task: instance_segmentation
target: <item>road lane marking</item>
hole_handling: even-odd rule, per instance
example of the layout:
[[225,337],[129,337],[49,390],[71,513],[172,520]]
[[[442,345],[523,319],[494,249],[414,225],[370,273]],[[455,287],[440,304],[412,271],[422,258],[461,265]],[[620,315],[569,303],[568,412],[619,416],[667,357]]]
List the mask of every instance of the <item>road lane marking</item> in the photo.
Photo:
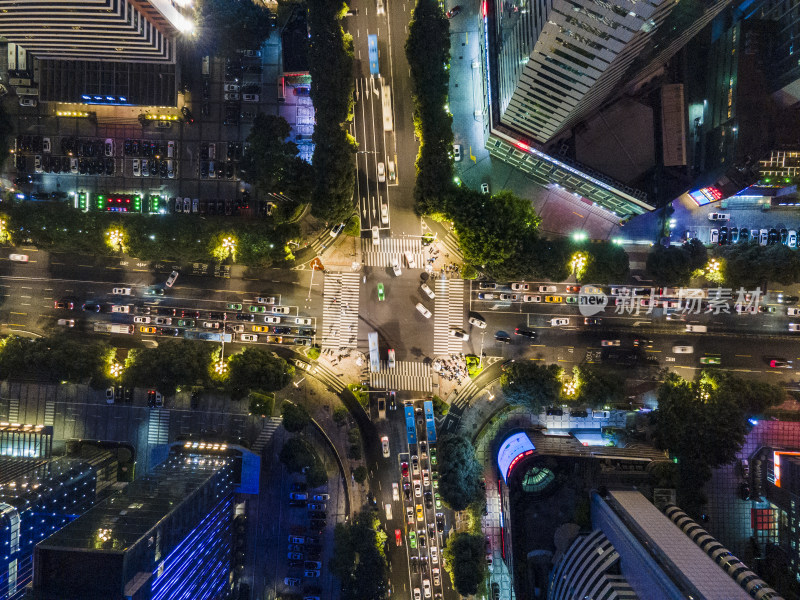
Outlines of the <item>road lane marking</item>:
[[751,356],[752,355],[747,355],[735,354],[736,357],[741,357],[750,358]]
[[26,315],[29,313],[23,312],[10,312],[10,314],[22,315]]

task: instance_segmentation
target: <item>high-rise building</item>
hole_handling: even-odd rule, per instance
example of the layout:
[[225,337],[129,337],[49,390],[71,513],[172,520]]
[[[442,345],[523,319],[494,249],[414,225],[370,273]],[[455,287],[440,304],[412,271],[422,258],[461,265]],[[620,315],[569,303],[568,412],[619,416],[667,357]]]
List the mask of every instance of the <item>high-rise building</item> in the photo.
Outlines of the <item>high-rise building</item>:
[[230,592],[232,579],[234,496],[249,461],[242,455],[251,453],[218,444],[188,442],[173,446],[166,459],[148,475],[131,483],[123,490],[111,496],[36,546],[34,557],[34,581],[31,597],[41,600],[168,600],[189,597],[193,600],[215,600],[223,598]]
[[735,556],[675,506],[666,506],[664,514],[637,490],[613,490],[602,495],[593,491],[591,498],[592,533],[575,537],[569,547],[557,560],[553,570],[549,596],[553,600],[565,600],[578,597],[611,598],[646,598],[650,600],[666,600],[674,598],[703,598],[707,600],[747,600],[754,598],[761,600],[778,600],[780,596]]
[[175,59],[175,39],[179,33],[192,30],[192,14],[188,9],[192,2],[169,0],[79,0],[71,2],[54,2],[50,0],[0,0],[0,35],[24,48],[39,59],[59,59],[101,61],[174,63]]
[[[677,3],[666,0],[651,0],[647,2],[614,2],[581,0],[527,1],[495,0],[493,4],[497,54],[496,88],[499,122],[543,145],[602,105],[618,87],[641,72],[650,72],[661,66],[731,0],[721,0],[705,5],[698,2]],[[686,11],[692,11],[691,22],[683,23]]]
[[13,458],[0,457],[0,600],[16,600],[23,597],[25,588],[32,580],[34,546],[72,521],[98,501],[116,481],[117,462],[112,453],[84,446],[81,455],[53,458],[32,453],[28,444],[33,438],[20,432],[17,448],[21,450]]

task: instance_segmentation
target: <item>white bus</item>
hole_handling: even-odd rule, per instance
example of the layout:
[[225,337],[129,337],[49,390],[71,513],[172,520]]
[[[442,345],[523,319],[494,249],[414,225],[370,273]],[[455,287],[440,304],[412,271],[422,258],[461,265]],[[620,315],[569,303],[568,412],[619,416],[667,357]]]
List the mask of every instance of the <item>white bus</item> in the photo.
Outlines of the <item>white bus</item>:
[[384,129],[386,131],[393,131],[393,121],[391,101],[391,88],[386,83],[382,83],[382,105]]
[[370,332],[368,335],[370,358],[370,368],[371,372],[379,372],[380,366],[378,344],[378,336],[377,332]]

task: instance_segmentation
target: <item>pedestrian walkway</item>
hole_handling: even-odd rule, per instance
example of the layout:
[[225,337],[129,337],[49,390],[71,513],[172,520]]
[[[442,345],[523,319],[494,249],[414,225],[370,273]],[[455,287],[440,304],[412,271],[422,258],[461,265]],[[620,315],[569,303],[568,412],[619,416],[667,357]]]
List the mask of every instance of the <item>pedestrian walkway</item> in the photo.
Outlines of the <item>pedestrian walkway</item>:
[[386,361],[381,361],[380,372],[370,374],[370,387],[401,391],[413,391],[431,394],[433,390],[433,386],[430,366],[420,362],[402,361],[397,361],[395,367],[390,369]]
[[404,268],[408,266],[403,256],[405,252],[410,252],[417,268],[422,269],[425,264],[425,258],[420,237],[412,238],[381,238],[379,245],[373,245],[371,238],[362,238],[362,251],[363,261],[366,266],[379,267],[390,267],[393,259],[397,260],[399,265]]
[[322,349],[333,350],[356,348],[357,342],[359,299],[361,277],[360,273],[345,272],[343,273],[330,273],[325,276],[323,295],[324,308],[323,310]]
[[166,444],[169,440],[169,433],[170,411],[156,408],[150,410],[148,424],[148,444]]
[[282,419],[278,417],[271,417],[264,420],[262,429],[251,447],[252,452],[253,452],[260,456],[264,448],[271,440],[276,430],[282,423]]
[[450,335],[451,328],[462,329],[464,324],[464,304],[463,300],[464,286],[464,281],[460,279],[449,279],[439,278],[436,283],[434,309],[434,355],[457,354],[462,353],[463,341]]

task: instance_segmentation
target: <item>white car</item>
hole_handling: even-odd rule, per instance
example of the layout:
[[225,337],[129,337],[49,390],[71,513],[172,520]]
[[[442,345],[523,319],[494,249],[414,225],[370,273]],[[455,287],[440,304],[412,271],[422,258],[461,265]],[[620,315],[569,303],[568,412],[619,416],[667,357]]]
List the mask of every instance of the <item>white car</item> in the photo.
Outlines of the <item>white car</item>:
[[240,339],[241,341],[252,342],[256,342],[258,339],[258,335],[254,334],[242,334],[240,335]]
[[28,262],[29,258],[28,255],[20,254],[10,254],[9,256],[9,260],[17,262]]
[[604,347],[616,347],[620,346],[621,342],[621,341],[617,339],[618,340],[602,340],[601,342],[601,346]]
[[111,310],[112,313],[123,313],[127,314],[130,313],[131,306],[129,305],[112,305]]
[[166,287],[170,287],[171,288],[174,284],[179,275],[179,271],[172,271],[166,282]]
[[64,326],[69,328],[73,328],[76,322],[72,319],[58,319],[57,324],[60,326]]
[[468,319],[468,323],[472,325],[481,329],[485,329],[487,326],[486,322],[476,317],[471,317]]
[[541,300],[541,296],[535,295],[524,295],[523,300],[525,302],[534,302],[539,303],[543,300]]
[[273,306],[272,311],[274,313],[284,314],[288,314],[290,311],[289,307],[285,306]]
[[389,349],[388,352],[388,368],[395,368],[396,364],[395,355],[395,350],[393,349]]
[[105,154],[108,158],[114,156],[114,146],[113,139],[109,138],[108,138],[106,139],[105,140]]
[[172,325],[172,318],[168,317],[156,317],[154,321],[155,325],[168,325],[166,326]]
[[344,228],[345,227],[345,223],[343,222],[333,227],[330,232],[330,236],[335,238]]
[[453,327],[450,331],[450,336],[460,339],[465,342],[469,340],[469,334],[461,330]]
[[301,317],[297,317],[299,318],[295,318],[295,324],[298,325],[309,325],[313,322],[311,318]]
[[515,283],[512,283],[510,287],[511,287],[512,290],[517,291],[526,291],[530,289],[530,285],[525,283],[519,282]]
[[431,313],[425,306],[420,303],[416,303],[416,308],[425,318],[429,318],[431,317]]
[[133,318],[133,322],[137,324],[148,324],[151,322],[151,318],[148,316],[136,316]]
[[490,192],[489,184],[487,183],[482,183],[481,186],[481,193],[485,194],[489,194]]
[[385,182],[386,179],[385,174],[385,166],[383,162],[379,162],[377,170],[378,174],[378,181],[381,182]]
[[563,326],[568,325],[570,321],[569,318],[554,318],[550,320],[550,322],[551,326],[555,327],[556,326]]
[[280,317],[272,316],[267,316],[265,317],[264,318],[264,322],[267,323],[278,323],[282,322]]
[[390,451],[389,440],[388,436],[382,436],[381,441],[383,457],[385,458],[389,458],[390,456]]
[[404,254],[407,264],[409,268],[416,268],[416,264],[413,256],[411,252],[407,250]]
[[277,298],[273,297],[256,297],[256,302],[260,304],[276,304],[277,302]]
[[[140,159],[134,158],[132,162],[133,175],[138,177],[141,176],[141,168]],[[77,172],[78,168],[77,159],[70,159],[75,162],[75,170],[72,172]]]
[[38,99],[31,97],[23,96],[19,98],[19,105],[29,107],[36,107],[38,104]]
[[677,345],[672,347],[672,352],[676,354],[690,354],[694,352],[694,350],[692,346]]
[[431,289],[426,283],[421,283],[420,287],[430,299],[434,299],[435,298],[435,294]]
[[541,293],[555,293],[557,290],[556,286],[552,285],[543,285],[538,287],[538,291]]
[[419,588],[414,588],[414,599],[412,600],[421,600],[421,592]]
[[794,230],[789,230],[786,245],[791,248],[797,248],[797,232]]
[[414,481],[413,488],[414,486],[414,493],[415,497],[421,497],[422,495],[422,489],[421,485],[419,481]]
[[295,359],[294,364],[299,368],[306,371],[311,371],[311,364],[299,359]]
[[392,485],[392,495],[393,501],[399,501],[399,487],[397,482],[393,482]]
[[800,308],[796,308],[791,307],[787,308],[787,315],[790,316],[796,316],[800,315]]
[[453,147],[453,155],[455,162],[460,162],[462,158],[461,151],[461,145],[459,144],[454,144]]
[[787,329],[791,332],[796,332],[800,331],[800,324],[790,323]]
[[714,244],[718,242],[719,236],[719,230],[717,229],[711,229],[710,232],[709,239],[709,243]]
[[382,202],[381,207],[381,218],[382,224],[387,225],[389,224],[388,204]]
[[380,238],[379,229],[377,226],[373,226],[371,230],[372,241],[373,245],[379,245],[380,241]]
[[[438,548],[434,545],[432,545],[430,551],[431,561],[434,565],[438,564]],[[435,585],[437,585],[440,583],[436,580],[437,576],[435,575],[434,579]],[[439,569],[434,569],[435,574]]]
[[42,159],[41,155],[35,155],[34,158],[34,169],[36,173],[43,173],[42,160]]
[[392,262],[392,267],[394,275],[399,277],[402,273],[399,263],[397,259],[393,259]]
[[215,321],[206,321],[202,322],[202,328],[213,329],[219,329],[220,327],[220,323]]
[[131,288],[123,287],[117,287],[112,289],[112,294],[115,295],[130,295],[132,294],[132,290]]
[[[79,174],[79,162],[77,158],[74,157],[70,159],[70,173],[75,174]],[[134,175],[140,175],[138,171],[138,159],[135,159],[134,164]]]
[[[440,576],[440,570],[437,566],[432,569],[433,581],[435,586],[439,586],[441,581]],[[431,547],[431,558],[433,564],[438,564],[438,558],[436,552],[436,547]]]
[[423,582],[423,589],[424,597],[426,598],[430,598],[431,596],[431,589],[430,580],[428,579],[424,579]]

